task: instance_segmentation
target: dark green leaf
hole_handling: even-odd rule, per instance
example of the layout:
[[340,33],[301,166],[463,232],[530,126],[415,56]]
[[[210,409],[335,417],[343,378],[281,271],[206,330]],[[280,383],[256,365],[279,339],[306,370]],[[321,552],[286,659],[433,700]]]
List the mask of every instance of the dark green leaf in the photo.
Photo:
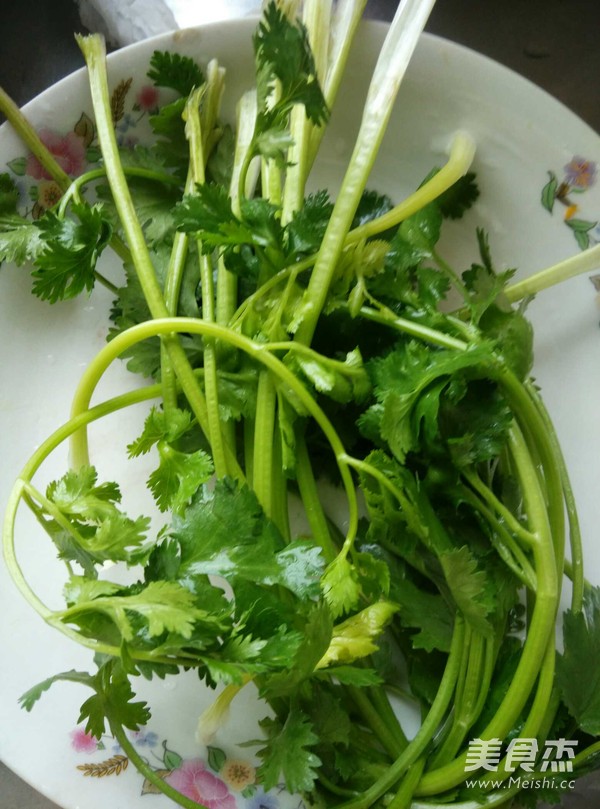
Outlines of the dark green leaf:
[[51,212],[47,212],[37,223],[44,241],[44,250],[36,257],[36,268],[33,272],[33,292],[37,296],[52,303],[74,297],[85,290],[91,291],[94,285],[96,262],[111,238],[112,229],[109,223],[104,217],[101,205],[88,206],[83,204],[75,203],[71,207],[72,212],[79,219],[61,219]]
[[176,53],[155,50],[150,60],[150,67],[147,74],[156,86],[171,88],[183,96],[188,96],[193,89],[201,86],[205,80],[204,75],[201,69],[192,58]]
[[307,196],[302,207],[296,211],[286,229],[289,251],[295,256],[310,254],[317,251],[320,245],[329,221],[333,209],[333,205],[326,191],[322,190]]
[[[260,107],[264,104],[270,95],[274,85],[274,78],[280,81],[280,96],[275,105],[287,111],[295,104],[304,104],[308,118],[316,125],[324,123],[328,116],[328,110],[318,82],[314,60],[305,26],[300,21],[292,22],[274,0],[270,1],[264,12],[253,39],[257,71],[257,81]],[[272,109],[270,117],[274,117]]]
[[466,211],[470,209],[478,198],[480,192],[473,172],[468,172],[458,180],[435,200],[441,211],[443,217],[453,219],[458,219],[462,217]]
[[258,771],[261,783],[266,791],[273,788],[283,779],[288,792],[293,793],[311,790],[317,775],[317,769],[322,762],[311,749],[318,743],[318,739],[307,716],[300,710],[292,706],[283,724],[273,719],[263,719],[260,724],[267,735],[267,744],[257,751],[257,755],[262,761]]
[[557,681],[564,701],[571,714],[585,732],[595,736],[600,735],[600,588],[596,587],[586,590],[584,608],[580,613],[569,610],[565,613],[563,621],[563,632],[564,652],[557,660]]

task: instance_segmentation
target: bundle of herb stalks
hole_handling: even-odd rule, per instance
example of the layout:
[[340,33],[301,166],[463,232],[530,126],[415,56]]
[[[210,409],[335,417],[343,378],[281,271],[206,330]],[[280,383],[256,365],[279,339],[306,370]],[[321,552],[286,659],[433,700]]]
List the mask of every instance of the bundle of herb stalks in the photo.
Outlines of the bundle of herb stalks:
[[[397,204],[369,187],[369,176],[404,73],[433,4],[432,0],[403,0],[391,25],[374,71],[355,147],[334,200],[310,175],[363,10],[361,0],[308,0],[267,4],[253,36],[257,87],[239,99],[236,122],[220,120],[226,69],[173,53],[155,51],[147,76],[173,97],[150,118],[155,137],[149,148],[119,149],[111,116],[103,40],[95,34],[78,40],[86,60],[102,166],[73,180],[62,171],[17,108],[2,93],[1,110],[64,193],[59,202],[35,222],[18,214],[16,189],[7,173],[0,178],[0,258],[32,267],[33,294],[53,304],[105,284],[115,293],[108,342],[84,372],[73,398],[71,418],[41,445],[25,465],[11,494],[4,529],[5,561],[19,589],[50,626],[94,651],[94,670],[56,673],[21,697],[27,711],[55,681],[72,681],[87,690],[79,718],[98,739],[108,729],[147,778],[181,807],[198,807],[140,758],[127,731],[146,725],[152,708],[135,696],[136,680],[197,672],[199,689],[215,688],[215,703],[200,722],[218,726],[242,689],[253,689],[265,710],[256,747],[258,780],[266,791],[279,783],[318,807],[459,807],[469,809],[560,799],[560,787],[522,790],[514,775],[558,770],[560,746],[548,757],[548,740],[567,740],[578,749],[569,761],[572,780],[595,767],[600,745],[600,592],[585,581],[575,503],[555,431],[531,376],[533,340],[524,304],[544,287],[589,267],[592,252],[514,284],[511,271],[496,272],[486,232],[472,234],[481,259],[467,269],[450,267],[436,248],[446,218],[459,218],[479,196],[471,165],[475,147],[467,133],[455,134],[446,165],[435,167],[413,194]],[[86,442],[88,424],[145,400],[149,411],[141,435],[118,435],[132,458],[151,453],[156,463],[147,481],[163,526],[153,532],[149,517],[124,514],[118,481],[100,480]],[[50,610],[31,589],[16,559],[15,520],[20,508],[31,509],[64,564],[64,608]],[[123,360],[148,383],[92,406],[93,392],[111,363]],[[70,469],[41,492],[34,476],[48,455],[70,441]],[[95,263],[106,248],[122,258],[124,274],[116,283],[102,276]],[[555,633],[564,575],[572,580],[559,653]],[[497,745],[498,767],[472,766],[473,741],[482,752]],[[421,715],[419,729],[407,735],[402,705]],[[139,213],[150,197],[161,219]],[[112,573],[130,567],[130,584]],[[333,487],[343,505],[330,512]],[[526,741],[534,758],[515,755]],[[290,502],[303,518],[290,520]]]

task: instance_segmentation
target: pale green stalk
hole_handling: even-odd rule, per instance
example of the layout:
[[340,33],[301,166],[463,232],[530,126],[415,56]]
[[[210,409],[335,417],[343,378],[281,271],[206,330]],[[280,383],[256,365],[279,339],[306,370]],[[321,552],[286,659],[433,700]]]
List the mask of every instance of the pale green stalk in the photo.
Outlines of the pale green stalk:
[[506,287],[504,293],[510,302],[515,302],[534,295],[546,289],[583,273],[600,270],[600,243],[546,269],[539,271],[524,279]]
[[[217,477],[222,477],[228,474],[228,467],[219,411],[217,372],[215,343],[207,339],[204,348],[205,391],[207,409],[207,417],[211,452]],[[192,92],[185,109],[186,133],[190,146],[190,165],[194,184],[201,184],[205,183],[204,154],[204,135],[200,121],[199,106],[205,91],[201,88]],[[201,239],[196,239],[202,295],[202,318],[207,322],[215,322],[215,308],[212,256],[204,254]]]
[[[361,20],[364,9],[366,5],[366,0],[339,0],[334,11],[331,27],[331,46],[329,51],[327,68],[324,72],[322,87],[324,97],[329,111],[333,108],[358,26]],[[316,157],[325,131],[325,127],[314,127],[310,133],[310,141],[308,149],[307,166],[309,171]]]
[[301,309],[301,316],[296,336],[299,342],[310,344],[327,296],[330,284],[360,199],[366,185],[390,117],[394,101],[404,74],[435,0],[404,0],[395,16],[380,53],[370,86],[357,139],[348,169],[343,180],[309,283]]
[[[229,191],[232,203],[232,210],[236,216],[240,216],[240,204],[239,187],[241,170],[250,147],[255,126],[257,105],[255,92],[247,92],[240,100],[237,107],[237,119],[236,142],[232,174]],[[217,280],[216,309],[216,321],[221,324],[227,324],[233,315],[237,306],[237,278],[235,274],[228,271],[221,256],[218,261]],[[246,187],[245,191],[247,196],[251,196],[254,179],[250,171],[247,178],[252,184]]]
[[[102,151],[108,179],[116,206],[128,243],[135,268],[152,317],[164,318],[169,315],[144,236],[119,158],[119,152],[110,110],[110,101],[106,68],[106,54],[104,40],[98,35],[78,36],[77,40],[84,55],[88,67],[90,87],[96,120],[97,135]],[[165,335],[164,340],[171,362],[192,410],[205,434],[209,434],[206,401],[183,349],[177,337],[173,335]],[[72,439],[72,463],[76,467],[89,463],[86,433]],[[74,407],[84,410],[87,405],[81,408],[81,402],[75,401]]]
[[[293,144],[288,151],[288,162],[283,199],[282,224],[287,224],[294,214],[303,204],[305,186],[309,168],[309,145],[314,126],[307,116],[303,105],[296,105],[290,116],[290,132]],[[306,27],[315,62],[317,76],[321,85],[325,73],[328,57],[332,0],[306,0],[304,5],[303,22]]]

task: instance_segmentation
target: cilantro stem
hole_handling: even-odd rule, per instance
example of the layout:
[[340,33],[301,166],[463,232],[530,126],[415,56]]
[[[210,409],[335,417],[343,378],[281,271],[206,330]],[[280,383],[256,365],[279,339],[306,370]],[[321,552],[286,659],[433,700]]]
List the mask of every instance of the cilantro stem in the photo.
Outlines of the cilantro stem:
[[[374,236],[388,229],[396,226],[437,198],[468,172],[475,155],[475,144],[472,138],[468,133],[460,131],[454,135],[447,163],[418,189],[386,213],[355,228],[348,233],[345,244],[350,245]],[[444,264],[444,271],[450,271],[454,283],[458,281],[454,273],[448,266]]]
[[535,572],[528,558],[507,528],[494,511],[487,506],[470,488],[463,486],[460,491],[460,497],[466,500],[490,525],[492,529],[490,539],[500,557],[510,569],[528,589],[535,593],[537,583]]
[[535,541],[535,538],[529,530],[525,528],[522,524],[481,479],[473,470],[466,468],[463,472],[463,476],[472,487],[491,507],[506,523],[512,533],[521,540],[526,549],[530,549]]
[[262,370],[259,375],[257,395],[256,413],[254,427],[253,478],[253,488],[267,516],[272,517],[273,513],[272,485],[273,481],[273,458],[274,428],[276,408],[276,393],[273,381],[268,371]]
[[[366,0],[338,0],[331,23],[331,43],[328,49],[328,60],[326,71],[320,66],[320,58],[316,58],[318,75],[324,75],[321,83],[326,104],[329,111],[333,108],[351,49],[352,44],[366,4]],[[316,158],[326,127],[313,127],[310,132],[309,151],[307,161],[309,171]]]
[[577,507],[565,459],[553,424],[544,403],[532,382],[528,380],[525,384],[531,398],[536,406],[545,426],[547,436],[552,445],[555,458],[558,466],[569,524],[570,534],[571,559],[570,566],[570,577],[572,581],[571,609],[575,612],[581,611],[585,586],[583,556],[583,547]]
[[38,597],[29,585],[17,558],[14,540],[16,517],[19,504],[25,492],[27,482],[20,477],[15,483],[8,498],[3,526],[3,551],[6,566],[16,586],[24,598],[35,611],[47,622],[52,616],[52,612]]
[[107,715],[112,733],[128,757],[140,773],[157,788],[160,792],[185,809],[209,809],[204,805],[193,799],[189,798],[177,790],[155,771],[138,752],[128,737],[122,725],[112,716],[112,712],[108,708]]
[[[283,225],[288,224],[296,210],[302,206],[306,181],[309,169],[309,148],[311,133],[315,125],[308,118],[304,105],[296,104],[290,114],[290,135],[293,143],[288,150],[287,163],[281,220]],[[332,0],[305,0],[303,10],[303,20],[315,62],[317,77],[321,85],[329,47]]]
[[303,429],[296,428],[296,478],[305,511],[312,533],[313,539],[322,547],[325,561],[330,562],[337,556],[338,549],[331,537],[327,520],[324,513],[322,504],[307,448]]
[[581,274],[597,270],[600,266],[600,243],[568,258],[546,269],[537,272],[524,279],[506,287],[504,293],[511,303],[534,295],[550,287]]
[[494,644],[492,639],[484,636],[467,625],[466,629],[464,649],[456,692],[451,728],[431,763],[433,768],[453,759],[463,742],[467,732],[474,724],[482,710],[492,676],[494,660]]
[[18,107],[0,86],[0,109],[19,137],[53,179],[60,187],[63,192],[71,185],[72,179],[62,168],[41,140],[34,128]]
[[[219,478],[228,474],[228,467],[219,411],[216,353],[214,341],[206,341],[204,350],[205,389],[208,429],[215,471]],[[194,185],[205,183],[203,141],[203,134],[201,126],[199,108],[201,100],[205,92],[203,87],[191,92],[185,108],[184,117],[186,124],[186,136],[189,141],[190,151],[191,180]],[[207,322],[215,322],[215,299],[212,261],[210,256],[204,253],[201,240],[197,238],[197,245],[202,295],[202,317]]]
[[[240,202],[239,187],[241,170],[249,150],[255,125],[257,106],[255,92],[248,92],[242,96],[237,107],[237,128],[234,158],[230,187],[230,195],[234,214],[240,217]],[[217,278],[216,309],[216,316],[217,322],[223,325],[227,324],[234,315],[237,302],[237,277],[225,267],[224,259],[220,257],[218,261]],[[244,187],[244,196],[251,193],[249,188]]]
[[451,646],[440,685],[432,704],[417,733],[406,748],[388,769],[386,773],[357,798],[338,805],[337,809],[368,809],[383,795],[394,786],[411,765],[417,761],[427,748],[440,726],[454,693],[458,676],[463,645],[465,628],[463,618],[457,617],[454,626]]
[[391,732],[373,705],[371,701],[363,689],[352,686],[347,686],[347,691],[350,696],[359,710],[361,715],[378,740],[391,757],[395,759],[401,753],[404,748],[398,741],[393,732]]
[[[95,34],[87,37],[78,36],[77,40],[86,60],[99,140],[102,150],[108,179],[119,215],[130,247],[135,268],[152,317],[163,318],[169,314],[159,285],[141,226],[138,220],[119,158],[118,148],[111,116],[105,58],[105,48],[103,39]],[[184,350],[176,335],[164,334],[163,339],[175,372],[182,385],[183,391],[198,422],[205,435],[210,435],[206,400],[198,385]],[[85,432],[72,441],[72,462],[76,467],[88,462],[86,437]],[[87,408],[89,390],[84,382],[78,389],[74,402],[75,412]],[[242,472],[232,458],[231,473],[239,477]]]
[[394,101],[407,66],[435,0],[406,0],[400,6],[394,17],[379,56],[373,75],[365,105],[362,120],[353,153],[330,218],[302,305],[302,319],[295,337],[298,341],[306,344],[310,343],[329,290],[330,284],[361,196],[373,165],[391,113]]
[[403,333],[413,336],[437,346],[462,351],[468,350],[469,344],[452,336],[397,315],[391,310],[383,306],[376,310],[370,307],[364,306],[360,308],[360,315],[366,319],[392,328]]
[[414,792],[418,784],[425,765],[425,757],[422,757],[412,764],[408,769],[394,797],[387,806],[387,809],[411,809]]
[[[98,179],[106,178],[106,168],[98,168],[86,172],[73,179],[60,201],[57,213],[59,217],[64,217],[67,207],[73,199],[78,200],[82,190],[85,185]],[[173,175],[139,167],[125,166],[123,170],[126,176],[138,177],[144,179],[152,180],[163,184],[179,186],[181,182],[179,178]]]
[[[528,518],[536,539],[533,550],[538,580],[536,596],[527,635],[516,671],[503,699],[494,716],[479,736],[484,739],[503,738],[509,733],[526,703],[532,688],[538,676],[541,662],[548,653],[548,644],[553,642],[552,636],[559,596],[559,589],[552,533],[544,495],[536,467],[532,462],[528,447],[519,428],[515,423],[509,434],[509,444],[523,493]],[[459,785],[465,778],[466,752],[452,762],[425,774],[417,790],[418,795],[433,795]],[[531,734],[536,735],[543,717],[538,715],[530,727]]]
[[103,373],[120,354],[140,341],[163,334],[188,332],[228,343],[237,348],[262,365],[283,383],[283,391],[287,387],[313,418],[328,440],[339,468],[343,486],[347,496],[349,509],[347,540],[351,545],[356,534],[358,522],[358,501],[348,463],[348,457],[337,432],[324,412],[312,396],[291,370],[268,350],[268,344],[259,343],[218,324],[192,318],[173,317],[156,319],[135,325],[117,335],[112,341],[102,348],[84,374],[74,400],[72,411],[74,417],[86,410],[94,390]]

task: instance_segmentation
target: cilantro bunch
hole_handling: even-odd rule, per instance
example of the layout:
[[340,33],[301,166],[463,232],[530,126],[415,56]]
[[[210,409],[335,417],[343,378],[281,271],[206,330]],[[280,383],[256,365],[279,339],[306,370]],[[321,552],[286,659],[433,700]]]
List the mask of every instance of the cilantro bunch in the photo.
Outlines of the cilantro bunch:
[[[470,167],[475,147],[466,133],[456,134],[447,164],[432,171],[408,198],[396,204],[366,186],[400,82],[432,3],[407,0],[399,7],[374,72],[356,145],[336,198],[306,189],[364,3],[306,0],[301,19],[295,5],[269,1],[253,37],[257,88],[240,99],[235,127],[220,120],[226,70],[214,60],[201,67],[188,57],[155,51],[147,76],[173,95],[151,118],[154,143],[128,151],[118,148],[111,115],[103,42],[98,35],[79,39],[88,69],[103,167],[73,181],[61,171],[25,119],[2,94],[2,110],[65,193],[59,203],[34,223],[18,214],[16,190],[6,174],[0,179],[0,258],[32,266],[33,294],[54,304],[105,283],[114,293],[107,344],[84,372],[73,398],[72,417],[38,448],[15,483],[4,526],[6,563],[23,594],[50,625],[95,652],[96,672],[59,672],[21,698],[27,711],[57,679],[90,688],[79,717],[98,738],[108,727],[146,777],[181,807],[196,806],[141,759],[125,732],[148,723],[152,707],[135,699],[135,678],[168,678],[193,668],[204,685],[221,691],[200,723],[201,733],[217,729],[240,690],[253,686],[265,707],[261,738],[255,741],[260,784],[303,793],[314,805],[345,808],[506,805],[517,795],[507,755],[493,775],[481,770],[476,796],[466,780],[469,740],[498,740],[506,754],[511,739],[576,739],[575,775],[592,768],[598,753],[599,594],[584,578],[576,509],[559,443],[532,378],[532,333],[524,312],[527,296],[575,271],[573,262],[512,285],[512,271],[496,272],[485,232],[474,235],[479,257],[469,268],[451,268],[438,245],[445,219],[461,217],[480,193]],[[126,514],[118,481],[100,481],[86,442],[88,424],[142,401],[152,402],[141,436],[122,436],[131,458],[150,454],[156,464],[146,482],[163,525],[157,532],[148,517]],[[15,518],[21,504],[31,509],[65,565],[64,608],[51,609],[30,589],[15,558]],[[92,406],[93,394],[108,366],[120,358],[148,384]],[[45,459],[67,439],[71,445],[71,469],[41,492],[33,478]],[[564,651],[556,653],[555,629],[564,574],[572,580],[571,608],[564,619]],[[123,261],[123,278],[108,280],[96,268],[103,250],[112,248]],[[420,729],[409,739],[397,700],[420,711]],[[333,520],[332,497],[344,500],[342,524]],[[130,569],[129,583],[112,573],[112,564]],[[527,790],[527,802],[550,797]]]

